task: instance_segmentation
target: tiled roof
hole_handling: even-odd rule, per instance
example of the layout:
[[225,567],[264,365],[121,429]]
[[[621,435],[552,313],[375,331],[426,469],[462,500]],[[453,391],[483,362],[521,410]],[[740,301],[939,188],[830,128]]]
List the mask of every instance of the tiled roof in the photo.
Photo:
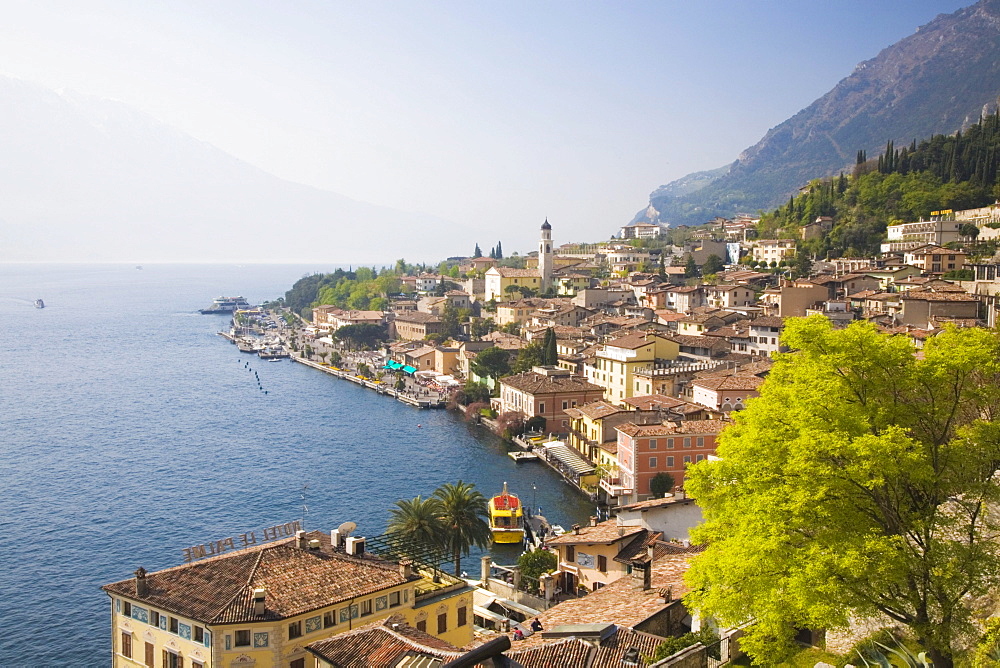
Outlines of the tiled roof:
[[440,318],[432,314],[419,311],[401,311],[396,314],[396,321],[420,323],[422,324],[431,323],[437,323],[441,322]]
[[611,347],[634,350],[655,343],[654,338],[647,338],[646,333],[634,333],[612,340],[606,342],[606,347]]
[[[334,550],[327,532],[313,531],[306,534],[306,540],[319,539],[320,550],[301,549],[295,546],[294,538],[236,551],[148,574],[146,578],[148,593],[142,597],[136,594],[135,577],[103,586],[108,593],[122,595],[206,623],[231,623],[281,619],[301,614],[345,600],[377,592],[419,578],[412,576],[408,579],[401,575],[397,565],[368,556],[356,558]],[[263,587],[267,592],[265,615],[258,617],[253,614],[252,590]]]
[[785,319],[778,316],[763,316],[749,321],[749,327],[753,328],[766,327],[782,328],[785,324]]
[[764,381],[760,377],[749,374],[734,375],[717,377],[701,378],[693,381],[691,385],[717,391],[726,390],[753,391],[758,390]]
[[402,615],[394,615],[383,620],[309,644],[307,648],[311,653],[338,668],[394,668],[406,653],[413,653],[420,656],[437,658],[450,661],[463,656],[464,652],[449,643],[409,626]]
[[978,301],[976,297],[967,293],[947,292],[934,292],[919,290],[911,290],[900,296],[904,300],[918,300],[932,302],[973,302]]
[[592,665],[589,658],[594,648],[588,643],[575,637],[540,644],[541,638],[540,634],[536,634],[526,641],[514,641],[511,650],[503,654],[512,659],[525,668],[543,668],[584,667]]
[[701,412],[707,409],[703,406],[699,405],[677,398],[661,394],[650,394],[652,395],[634,396],[621,401],[640,410],[647,410],[666,409],[684,414]]
[[592,419],[598,419],[621,412],[623,409],[619,407],[602,400],[585,405],[576,407],[580,414]]
[[667,496],[669,497],[654,498],[639,502],[620,506],[615,509],[618,511],[644,511],[657,508],[675,505],[688,505],[694,503],[694,499],[687,496],[682,497],[678,496]]
[[646,425],[639,425],[629,422],[617,427],[618,431],[632,437],[664,436],[677,435],[706,435],[717,434],[730,424],[727,420],[682,420],[677,422],[669,421],[660,424]]
[[578,534],[573,531],[546,540],[546,545],[606,544],[612,544],[640,532],[647,531],[640,527],[630,527],[618,526],[616,520],[612,519],[593,526],[581,526]]
[[541,276],[538,271],[534,269],[517,269],[505,267],[494,267],[489,270],[491,272],[495,270],[503,277],[533,277],[537,278]]
[[573,392],[598,392],[603,393],[603,388],[597,385],[592,384],[578,376],[546,376],[532,371],[506,377],[501,379],[500,383],[530,394],[547,394]]
[[737,370],[727,368],[704,371],[695,374],[695,378],[702,378],[717,377],[737,375],[753,375],[762,377],[766,376],[774,365],[774,360],[769,357],[758,357],[754,361],[740,365]]

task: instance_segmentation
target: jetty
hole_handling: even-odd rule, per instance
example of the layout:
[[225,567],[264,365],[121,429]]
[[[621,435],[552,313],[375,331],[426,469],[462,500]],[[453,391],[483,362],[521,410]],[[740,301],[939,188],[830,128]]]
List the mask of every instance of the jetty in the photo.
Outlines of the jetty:
[[444,408],[447,403],[443,400],[422,399],[402,393],[383,383],[365,378],[348,371],[293,355],[291,360],[319,370],[330,375],[346,380],[373,390],[380,394],[388,395],[403,403],[419,408]]

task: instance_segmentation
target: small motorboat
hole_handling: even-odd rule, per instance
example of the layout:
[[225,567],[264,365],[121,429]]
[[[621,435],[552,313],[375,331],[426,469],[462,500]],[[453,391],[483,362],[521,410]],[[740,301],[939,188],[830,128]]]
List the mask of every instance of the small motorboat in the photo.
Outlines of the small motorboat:
[[39,309],[45,308],[45,305],[42,299],[38,299],[34,300],[34,306]]
[[524,531],[523,508],[518,497],[514,494],[508,493],[506,481],[500,494],[495,496],[490,499],[488,504],[492,537],[495,543],[520,543],[524,537]]

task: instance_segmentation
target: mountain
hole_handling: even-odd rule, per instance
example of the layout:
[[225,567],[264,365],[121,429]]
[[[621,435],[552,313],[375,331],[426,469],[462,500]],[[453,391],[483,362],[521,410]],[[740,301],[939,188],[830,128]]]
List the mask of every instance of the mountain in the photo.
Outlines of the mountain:
[[455,223],[357,201],[335,193],[283,180],[122,104],[71,93],[59,93],[31,83],[0,76],[0,261],[219,261],[234,262],[277,261],[347,263],[390,263],[401,256],[413,260],[433,259],[450,254],[440,246],[441,239],[470,237]]
[[650,203],[632,219],[672,224],[700,224],[718,215],[730,217],[736,212],[766,210],[783,203],[809,180],[851,170],[860,149],[873,157],[892,139],[897,147],[936,134],[950,134],[977,120],[997,104],[1000,86],[1000,0],[983,0],[949,15],[941,15],[871,59],[861,63],[829,92],[767,133],[758,143],[744,151],[737,160],[695,192],[682,193],[685,183],[694,179],[705,183],[704,173],[694,174],[657,189],[650,195]]

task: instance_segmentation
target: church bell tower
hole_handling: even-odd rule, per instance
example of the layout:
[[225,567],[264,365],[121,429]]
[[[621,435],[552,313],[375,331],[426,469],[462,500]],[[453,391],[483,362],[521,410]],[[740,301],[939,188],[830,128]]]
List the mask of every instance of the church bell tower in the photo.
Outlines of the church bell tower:
[[551,226],[546,218],[541,227],[541,236],[539,244],[538,257],[538,268],[540,279],[540,293],[544,293],[552,287],[553,261],[553,256],[551,234]]

